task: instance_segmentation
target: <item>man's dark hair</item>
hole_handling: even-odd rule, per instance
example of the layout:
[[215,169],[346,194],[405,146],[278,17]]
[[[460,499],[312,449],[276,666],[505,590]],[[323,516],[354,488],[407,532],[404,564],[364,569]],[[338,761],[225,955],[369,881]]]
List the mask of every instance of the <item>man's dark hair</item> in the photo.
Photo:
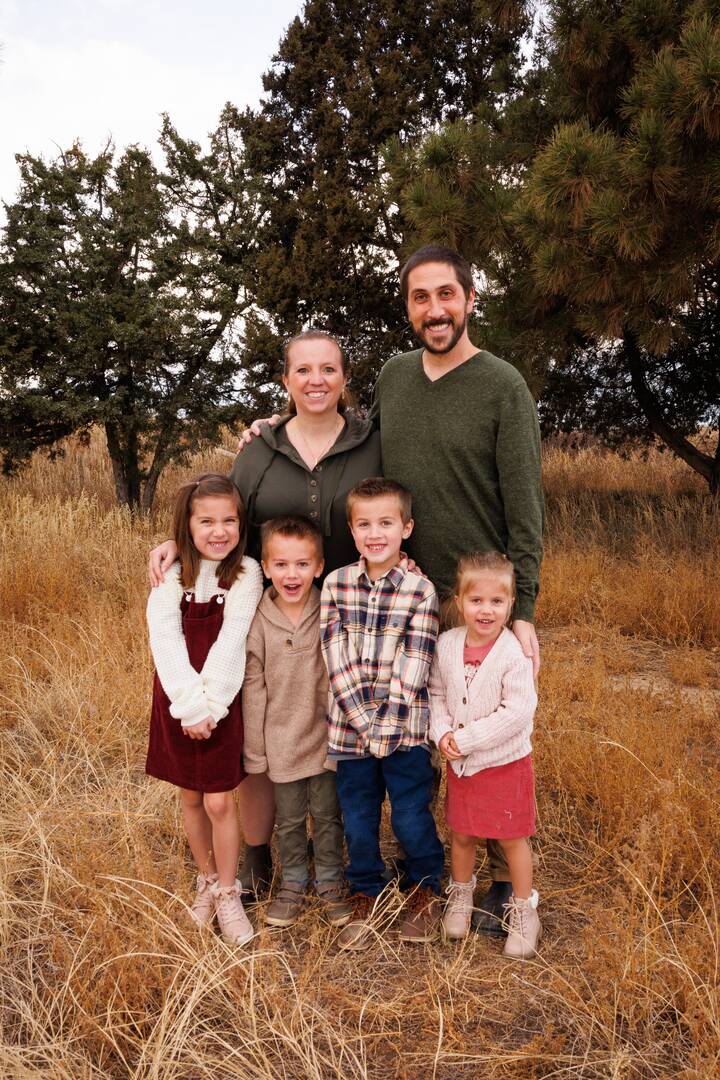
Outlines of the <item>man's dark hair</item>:
[[466,297],[469,297],[470,292],[474,285],[471,266],[464,258],[451,248],[440,245],[424,245],[411,254],[400,270],[400,285],[403,298],[406,304],[408,299],[408,278],[411,271],[421,265],[433,262],[443,263],[452,267],[456,277],[463,289]]
[[361,499],[374,499],[390,495],[397,497],[403,524],[407,524],[412,518],[412,505],[411,494],[407,488],[393,480],[381,477],[372,477],[364,480],[351,489],[346,498],[346,511],[348,522],[352,525],[352,512],[355,502]]

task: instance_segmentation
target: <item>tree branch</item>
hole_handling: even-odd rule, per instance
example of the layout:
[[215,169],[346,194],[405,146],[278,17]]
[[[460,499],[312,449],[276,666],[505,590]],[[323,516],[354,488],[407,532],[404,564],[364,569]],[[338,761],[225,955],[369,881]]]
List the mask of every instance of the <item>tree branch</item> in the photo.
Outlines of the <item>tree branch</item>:
[[717,490],[720,479],[720,459],[716,454],[714,459],[696,447],[667,421],[663,414],[659,404],[647,383],[641,352],[634,334],[626,332],[623,337],[623,354],[629,371],[634,392],[651,430],[687,464],[704,478],[713,492]]

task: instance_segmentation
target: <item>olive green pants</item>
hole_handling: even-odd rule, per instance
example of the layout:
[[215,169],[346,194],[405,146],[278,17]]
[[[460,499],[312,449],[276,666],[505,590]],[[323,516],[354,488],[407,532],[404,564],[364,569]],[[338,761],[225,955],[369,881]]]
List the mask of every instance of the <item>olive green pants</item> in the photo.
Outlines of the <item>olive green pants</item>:
[[276,833],[281,862],[282,881],[306,885],[310,876],[308,853],[307,818],[309,813],[313,820],[313,841],[315,872],[315,880],[320,882],[337,881],[343,878],[343,832],[341,815],[336,790],[336,773],[326,770],[320,774],[294,781],[274,784],[276,811]]

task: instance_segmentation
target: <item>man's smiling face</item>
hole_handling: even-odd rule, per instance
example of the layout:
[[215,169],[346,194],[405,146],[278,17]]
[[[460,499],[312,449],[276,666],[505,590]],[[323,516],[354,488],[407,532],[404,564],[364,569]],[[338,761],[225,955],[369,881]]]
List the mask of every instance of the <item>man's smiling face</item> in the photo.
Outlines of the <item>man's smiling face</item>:
[[467,297],[451,265],[440,262],[427,262],[416,267],[408,274],[408,289],[407,304],[408,318],[417,337],[428,352],[438,355],[446,354],[454,348],[466,332],[468,316],[473,309],[475,297],[474,289]]

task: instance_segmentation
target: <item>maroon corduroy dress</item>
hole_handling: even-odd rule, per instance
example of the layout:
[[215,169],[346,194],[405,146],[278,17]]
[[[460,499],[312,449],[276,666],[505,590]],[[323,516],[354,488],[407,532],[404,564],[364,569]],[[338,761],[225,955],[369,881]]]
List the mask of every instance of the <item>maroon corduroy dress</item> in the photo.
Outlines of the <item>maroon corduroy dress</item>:
[[[187,789],[207,793],[233,790],[245,777],[242,762],[243,727],[239,692],[230,706],[227,715],[218,722],[209,739],[195,740],[184,734],[179,720],[170,715],[170,703],[156,672],[154,678],[151,719],[146,771],[149,775]],[[184,593],[181,601],[182,625],[190,662],[197,672],[201,671],[223,623],[224,596],[218,595],[203,603],[196,602],[192,593]]]

